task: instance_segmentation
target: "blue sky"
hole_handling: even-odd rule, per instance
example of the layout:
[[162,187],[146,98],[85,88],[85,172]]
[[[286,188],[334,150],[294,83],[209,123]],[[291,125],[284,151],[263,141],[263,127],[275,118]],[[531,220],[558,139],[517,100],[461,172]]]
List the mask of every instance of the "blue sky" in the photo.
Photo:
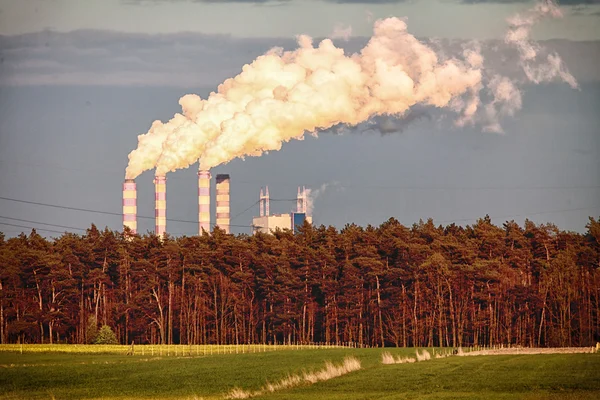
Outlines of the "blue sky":
[[[242,66],[276,45],[293,50],[295,35],[304,33],[318,37],[330,36],[334,29],[352,27],[352,38],[334,42],[351,52],[359,50],[371,34],[372,19],[389,16],[406,17],[409,31],[442,52],[460,53],[465,39],[479,39],[486,61],[498,71],[518,81],[524,79],[514,55],[499,41],[506,29],[506,17],[533,6],[531,2],[389,1],[310,1],[264,2],[142,1],[0,0],[0,197],[115,213],[121,212],[121,186],[128,153],[136,147],[138,134],[145,133],[155,119],[166,121],[179,111],[178,99],[188,92],[205,97],[227,78],[239,73]],[[509,219],[556,223],[562,229],[584,231],[588,216],[600,216],[600,71],[599,4],[571,1],[562,8],[566,17],[537,25],[532,34],[544,46],[558,53],[581,86],[578,91],[561,82],[522,86],[523,106],[514,116],[502,118],[505,134],[484,133],[480,127],[455,128],[450,115],[435,109],[407,124],[392,120],[383,123],[402,128],[385,135],[365,128],[320,133],[318,137],[284,144],[283,149],[258,158],[236,159],[212,172],[232,174],[232,217],[256,203],[260,186],[269,185],[272,198],[293,198],[298,185],[324,189],[315,200],[314,223],[342,227],[347,223],[378,225],[392,216],[407,225],[432,216],[435,222],[469,224],[488,213],[497,225]],[[84,229],[91,223],[120,230],[120,216],[53,208],[0,199],[0,230],[11,236],[25,229],[8,224],[64,231],[54,224]],[[168,218],[193,221],[189,223],[168,222],[167,229],[174,234],[194,234],[197,215],[196,172],[195,167],[168,175]],[[138,177],[139,216],[153,216],[152,172]],[[249,232],[250,218],[258,213],[257,206],[233,219],[234,232]],[[271,204],[273,212],[289,212],[294,203],[282,201]],[[153,230],[153,219],[139,218],[139,231]]]

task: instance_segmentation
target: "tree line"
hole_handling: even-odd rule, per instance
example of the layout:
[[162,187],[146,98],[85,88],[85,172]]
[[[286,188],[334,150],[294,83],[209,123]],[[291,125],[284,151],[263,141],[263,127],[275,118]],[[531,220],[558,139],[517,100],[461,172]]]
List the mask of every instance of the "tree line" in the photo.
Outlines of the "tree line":
[[352,343],[357,346],[468,346],[472,345],[589,346],[600,340],[600,221],[590,217],[586,234],[562,231],[552,224],[538,224],[526,220],[523,227],[511,220],[498,227],[486,216],[470,226],[437,226],[430,220],[407,227],[392,218],[377,227],[348,224],[343,229],[305,224],[297,233],[277,230],[274,234],[228,235],[217,228],[210,234],[176,238],[97,229],[93,224],[83,235],[68,233],[49,240],[33,232],[8,239],[0,233],[0,343],[89,343],[101,325],[112,327],[120,343],[184,344],[309,343]]

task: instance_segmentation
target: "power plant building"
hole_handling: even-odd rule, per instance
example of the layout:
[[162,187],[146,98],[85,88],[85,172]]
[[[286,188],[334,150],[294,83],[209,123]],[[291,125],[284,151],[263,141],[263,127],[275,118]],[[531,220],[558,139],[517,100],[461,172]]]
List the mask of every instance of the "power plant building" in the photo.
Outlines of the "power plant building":
[[281,214],[276,214],[270,215],[270,200],[268,186],[264,193],[261,187],[259,202],[259,216],[252,219],[253,235],[259,232],[264,233],[272,233],[278,229],[282,230],[287,229],[297,232],[297,228],[303,224],[305,220],[312,224],[312,217],[306,214],[307,206],[306,188],[298,189],[297,204],[297,208],[296,212]]

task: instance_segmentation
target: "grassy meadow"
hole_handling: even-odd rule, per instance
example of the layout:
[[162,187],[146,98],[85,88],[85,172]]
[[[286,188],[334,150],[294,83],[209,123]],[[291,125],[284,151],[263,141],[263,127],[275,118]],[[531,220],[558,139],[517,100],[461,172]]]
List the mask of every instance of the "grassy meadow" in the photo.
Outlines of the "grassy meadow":
[[[254,394],[256,399],[538,399],[600,399],[600,353],[588,354],[503,355],[462,357],[455,356],[418,362],[386,365],[382,363],[382,349],[326,348],[270,346],[245,347],[227,346],[198,347],[190,346],[135,346],[135,355],[127,355],[128,346],[25,345],[0,346],[0,399],[223,399],[237,388],[239,396]],[[308,383],[307,373],[323,371],[327,361],[339,367],[348,356],[360,361],[361,370],[346,373],[329,380],[316,379],[314,384]],[[384,349],[395,357],[415,357],[415,349]],[[445,351],[438,349],[427,349],[431,355]],[[264,388],[273,385],[279,389],[272,393]],[[289,387],[277,386],[278,382],[289,382]]]

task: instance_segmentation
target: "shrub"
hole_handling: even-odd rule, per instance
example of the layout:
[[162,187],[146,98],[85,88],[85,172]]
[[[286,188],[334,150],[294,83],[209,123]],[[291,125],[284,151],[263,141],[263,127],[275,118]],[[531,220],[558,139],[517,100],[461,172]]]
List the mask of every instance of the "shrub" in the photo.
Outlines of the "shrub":
[[120,344],[111,328],[107,325],[103,325],[99,331],[94,342],[96,344]]

